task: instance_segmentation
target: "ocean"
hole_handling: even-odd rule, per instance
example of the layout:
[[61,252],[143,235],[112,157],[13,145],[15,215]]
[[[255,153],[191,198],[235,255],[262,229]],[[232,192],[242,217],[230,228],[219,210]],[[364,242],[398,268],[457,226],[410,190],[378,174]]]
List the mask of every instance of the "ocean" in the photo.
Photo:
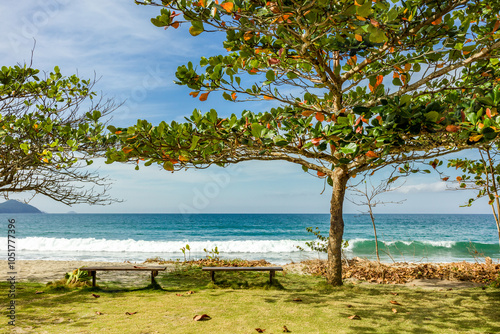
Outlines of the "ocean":
[[[237,258],[251,260],[264,259],[277,265],[317,258],[326,258],[326,254],[310,250],[305,243],[316,239],[313,235],[306,231],[306,227],[318,228],[326,237],[329,227],[329,215],[321,214],[97,214],[0,214],[2,230],[0,234],[0,251],[7,255],[8,219],[15,219],[16,260],[41,260],[137,261],[141,262],[149,258],[159,258],[170,260],[198,259],[214,255],[213,250],[217,247],[219,257],[229,259]],[[493,215],[407,214],[377,214],[376,221],[381,261],[386,262],[435,262],[476,261],[487,255],[497,261],[500,257],[500,247]],[[359,257],[372,260],[376,258],[372,223],[368,215],[348,214],[344,216],[345,226],[344,238],[350,243],[344,250],[346,258]],[[190,250],[183,253],[181,249],[187,245]],[[306,249],[301,251],[296,246]]]

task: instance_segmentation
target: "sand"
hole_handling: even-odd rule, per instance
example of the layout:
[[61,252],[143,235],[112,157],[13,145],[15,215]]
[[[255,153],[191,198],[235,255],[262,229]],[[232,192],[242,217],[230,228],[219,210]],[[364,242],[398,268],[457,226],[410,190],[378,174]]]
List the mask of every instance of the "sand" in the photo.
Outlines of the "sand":
[[[103,262],[81,261],[64,261],[42,260],[18,260],[15,265],[16,273],[16,282],[31,282],[44,283],[53,282],[64,278],[65,273],[70,272],[78,268],[85,266],[122,266],[126,264],[139,265],[145,265],[141,263],[127,262]],[[151,274],[147,272],[112,271],[110,272],[97,272],[98,279],[104,281],[112,281],[120,284],[127,285],[147,284]],[[417,279],[403,285],[410,287],[429,289],[454,289],[469,288],[481,286],[480,284],[471,282],[431,279]],[[287,273],[304,273],[304,264],[300,263],[293,263],[282,266]],[[0,263],[0,269],[4,273],[9,273],[8,262],[3,259]],[[361,284],[377,284],[363,281],[348,279],[348,283]],[[175,264],[160,264],[167,267],[167,271],[171,271],[175,269]],[[156,263],[149,263],[146,265],[159,265]]]
[[[64,278],[65,274],[81,267],[88,266],[121,266],[129,264],[136,265],[143,265],[142,263],[126,262],[104,262],[82,261],[64,261],[42,260],[17,260],[15,266],[17,273],[16,278],[16,282],[31,282],[44,283],[53,282]],[[138,272],[116,271],[110,272],[97,272],[98,279],[103,280],[115,281],[125,284],[134,284],[138,282],[142,282],[147,283],[150,278],[150,272]],[[7,261],[4,260],[0,262],[0,270],[5,273],[9,272]],[[166,266],[168,270],[173,270],[174,264],[162,264],[162,266]],[[155,263],[148,263],[148,265],[158,265]]]

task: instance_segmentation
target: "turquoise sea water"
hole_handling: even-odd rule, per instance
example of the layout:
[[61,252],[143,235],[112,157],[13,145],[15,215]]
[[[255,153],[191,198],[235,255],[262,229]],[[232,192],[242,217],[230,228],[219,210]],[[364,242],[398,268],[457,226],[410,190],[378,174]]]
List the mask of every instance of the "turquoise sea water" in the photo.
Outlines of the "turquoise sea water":
[[[189,215],[168,214],[1,214],[0,219],[3,228],[0,232],[0,250],[7,254],[7,229],[8,219],[16,219],[16,259],[124,261],[142,261],[148,258],[159,257],[166,259],[184,259],[181,248],[188,244],[191,249],[185,256],[196,259],[207,255],[204,249],[211,250],[217,247],[222,258],[265,259],[273,263],[280,264],[312,258],[325,258],[326,255],[307,250],[305,243],[315,237],[306,231],[306,227],[319,227],[323,235],[328,235],[329,216],[321,214],[195,214]],[[495,222],[491,215],[381,214],[375,216],[381,257],[384,262],[400,261],[415,262],[435,262],[474,261],[478,254],[500,259],[500,249]],[[349,245],[345,250],[346,256],[375,259],[375,248],[372,223],[368,215],[344,215],[345,227],[344,239],[349,240]],[[306,248],[305,252],[299,250],[296,245]]]

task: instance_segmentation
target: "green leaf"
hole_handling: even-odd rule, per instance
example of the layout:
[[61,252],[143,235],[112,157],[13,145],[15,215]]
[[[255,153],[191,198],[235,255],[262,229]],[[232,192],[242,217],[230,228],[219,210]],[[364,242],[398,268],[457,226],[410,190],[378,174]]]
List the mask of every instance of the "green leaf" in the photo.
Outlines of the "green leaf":
[[437,121],[439,118],[440,114],[438,112],[434,111],[427,112],[429,113],[424,114],[427,120],[433,122],[437,122]]
[[388,21],[393,21],[397,18],[398,14],[398,12],[395,8],[391,8],[387,14],[387,17]]
[[412,97],[409,95],[402,95],[400,98],[400,104],[402,105],[407,104],[411,101]]
[[165,161],[167,162],[164,162],[163,167],[165,170],[169,171],[173,171],[174,169],[173,163],[169,161]]
[[388,41],[388,39],[384,32],[385,31],[383,31],[379,29],[375,29],[370,33],[369,38],[370,42],[375,43],[383,43],[387,41]]
[[353,143],[351,143],[346,146],[341,148],[341,151],[346,154],[351,154],[355,152],[356,152],[357,148],[358,148],[357,144]]
[[270,70],[266,72],[266,79],[270,81],[274,81],[275,79],[275,72],[272,70]]
[[273,139],[273,141],[276,145],[281,146],[286,146],[288,143],[288,141],[284,138],[280,136],[275,136]]
[[353,112],[358,115],[368,114],[370,112],[370,108],[362,106],[354,106],[353,108]]
[[256,138],[260,138],[261,136],[261,132],[264,127],[261,125],[257,123],[252,123],[251,128],[252,126],[252,135]]
[[372,13],[372,1],[370,0],[366,0],[364,4],[361,6],[356,6],[356,11],[359,16],[366,18]]
[[201,34],[204,31],[203,26],[204,25],[198,26],[196,26],[193,24],[194,25],[189,28],[189,33],[193,36],[197,36]]
[[29,150],[29,145],[25,143],[21,143],[20,146],[20,148],[25,152],[23,153],[28,154]]
[[395,78],[392,80],[392,84],[396,86],[401,86],[403,85],[400,79],[399,78]]
[[166,25],[163,22],[156,18],[151,18],[151,23],[157,27],[163,27]]
[[195,149],[200,138],[199,136],[193,135],[191,144],[190,149],[190,150],[194,150]]

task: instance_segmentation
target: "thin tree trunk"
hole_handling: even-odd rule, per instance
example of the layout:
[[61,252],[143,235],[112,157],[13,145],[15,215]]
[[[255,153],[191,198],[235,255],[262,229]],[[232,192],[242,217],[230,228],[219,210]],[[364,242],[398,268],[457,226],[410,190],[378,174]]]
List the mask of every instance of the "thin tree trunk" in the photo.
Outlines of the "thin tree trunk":
[[[491,205],[497,228],[499,241],[499,246],[500,244],[500,204],[496,181],[495,168],[494,170],[493,161],[490,153],[490,149],[489,147],[485,149],[488,156],[488,165],[490,173],[488,175],[488,168],[485,167],[485,171],[487,183],[487,192],[490,196],[490,187],[488,181],[491,178],[492,183],[495,195],[495,201],[497,208],[497,213],[493,203]],[[487,165],[480,149],[479,151],[482,159],[485,166]]]
[[377,260],[380,264],[379,252],[378,241],[376,229],[375,220],[372,210],[371,206],[369,206],[369,213],[371,218],[374,231],[375,244]]
[[336,168],[332,176],[333,184],[330,213],[331,214],[328,244],[327,282],[334,286],[342,286],[342,239],[344,230],[343,213],[343,205],[345,194],[347,181],[349,180],[348,172],[342,168]]

